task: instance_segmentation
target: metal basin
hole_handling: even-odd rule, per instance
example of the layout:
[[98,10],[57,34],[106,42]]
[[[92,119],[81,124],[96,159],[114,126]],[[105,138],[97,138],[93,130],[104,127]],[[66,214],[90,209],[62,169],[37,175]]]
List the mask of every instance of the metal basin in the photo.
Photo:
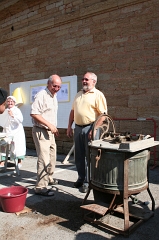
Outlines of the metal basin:
[[128,190],[132,190],[137,192],[139,188],[140,189],[146,186],[147,184],[147,164],[149,156],[149,152],[148,150],[144,150],[133,153],[128,152],[128,153],[121,152],[117,151],[113,151],[102,149],[101,150],[101,155],[96,168],[96,156],[98,156],[98,152],[99,150],[100,149],[91,147],[91,167],[90,176],[91,184],[92,184],[97,187],[102,188],[106,190],[117,191],[123,191],[124,172],[124,160],[129,158],[128,163]]

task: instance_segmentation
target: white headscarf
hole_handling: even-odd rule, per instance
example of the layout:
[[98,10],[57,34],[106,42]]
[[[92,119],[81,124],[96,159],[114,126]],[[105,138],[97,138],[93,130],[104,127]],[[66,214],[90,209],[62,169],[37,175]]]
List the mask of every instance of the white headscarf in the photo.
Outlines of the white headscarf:
[[16,98],[13,96],[8,96],[7,99],[10,99],[8,98],[12,99],[15,103],[16,105]]

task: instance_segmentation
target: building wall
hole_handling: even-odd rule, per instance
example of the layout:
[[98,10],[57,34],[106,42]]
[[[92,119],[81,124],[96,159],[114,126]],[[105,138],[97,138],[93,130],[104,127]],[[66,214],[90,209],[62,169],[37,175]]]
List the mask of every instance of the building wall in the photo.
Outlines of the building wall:
[[[157,125],[159,125],[159,82],[158,78],[159,74],[159,0],[69,0],[51,1],[39,0],[34,1],[30,0],[1,0],[0,6],[0,85],[7,89],[10,83],[48,78],[53,72],[63,76],[76,74],[78,77],[78,89],[80,88],[82,75],[87,71],[91,71],[97,74],[98,78],[97,88],[101,90],[105,95],[107,99],[109,116],[110,115],[114,118],[151,118],[155,119]],[[72,145],[72,139],[68,140],[66,136],[66,129],[60,129],[61,137],[57,138],[58,150],[61,153],[66,153]],[[31,135],[31,129],[26,128],[27,144],[28,147],[34,147]],[[142,122],[142,129],[149,129],[146,122]],[[156,132],[157,140],[159,140],[159,130],[157,127]],[[124,124],[124,128],[130,125],[128,120]],[[133,131],[139,131],[138,126],[135,130],[133,126]]]

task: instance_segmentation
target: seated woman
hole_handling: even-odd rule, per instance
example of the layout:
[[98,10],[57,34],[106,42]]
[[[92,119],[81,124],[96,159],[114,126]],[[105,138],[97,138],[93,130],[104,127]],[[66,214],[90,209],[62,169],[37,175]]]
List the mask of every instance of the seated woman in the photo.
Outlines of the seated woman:
[[[12,156],[14,159],[18,159],[18,165],[20,169],[22,165],[22,159],[24,159],[26,152],[26,145],[25,134],[24,129],[22,124],[23,120],[23,116],[20,110],[20,109],[15,106],[16,102],[16,100],[14,96],[8,96],[6,101],[7,107],[4,113],[5,118],[5,122],[3,128],[3,132],[13,136],[14,149],[12,152]],[[1,160],[1,165],[5,164],[4,163],[3,164]]]

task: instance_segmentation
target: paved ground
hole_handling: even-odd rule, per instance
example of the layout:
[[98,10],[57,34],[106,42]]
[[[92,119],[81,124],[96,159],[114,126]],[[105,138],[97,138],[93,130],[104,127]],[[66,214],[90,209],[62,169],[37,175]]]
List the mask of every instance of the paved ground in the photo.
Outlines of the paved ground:
[[[85,194],[74,188],[72,188],[73,184],[77,177],[77,173],[74,164],[73,157],[70,158],[68,164],[64,165],[62,163],[65,157],[64,155],[58,155],[56,170],[54,175],[61,183],[54,188],[55,192],[55,197],[46,197],[35,195],[33,189],[36,177],[36,165],[37,157],[35,151],[28,150],[26,159],[23,161],[23,165],[20,171],[20,176],[16,176],[15,174],[7,175],[9,176],[4,175],[0,177],[0,188],[12,185],[19,185],[26,186],[29,190],[26,201],[26,206],[33,211],[17,215],[14,213],[5,213],[0,207],[0,217],[1,221],[0,228],[0,240],[10,240],[14,239],[29,240],[27,239],[36,240],[50,240],[54,239],[59,240],[96,240],[112,239],[117,240],[125,239],[125,237],[121,235],[115,234],[110,231],[94,225],[89,222],[84,221],[80,206],[85,196]],[[151,239],[155,240],[159,240],[159,167],[157,167],[150,171],[150,189],[155,200],[156,205],[155,216],[140,225],[129,237],[130,240],[147,240]],[[139,202],[138,205],[143,205],[144,202],[148,203],[147,208],[151,207],[151,201],[146,191],[144,191],[138,195]],[[87,203],[92,203],[93,199],[93,193],[91,192],[87,200]],[[8,167],[8,171],[13,171],[14,167],[12,163],[10,163],[11,167]],[[117,220],[113,220],[116,225],[120,224],[117,217]]]

